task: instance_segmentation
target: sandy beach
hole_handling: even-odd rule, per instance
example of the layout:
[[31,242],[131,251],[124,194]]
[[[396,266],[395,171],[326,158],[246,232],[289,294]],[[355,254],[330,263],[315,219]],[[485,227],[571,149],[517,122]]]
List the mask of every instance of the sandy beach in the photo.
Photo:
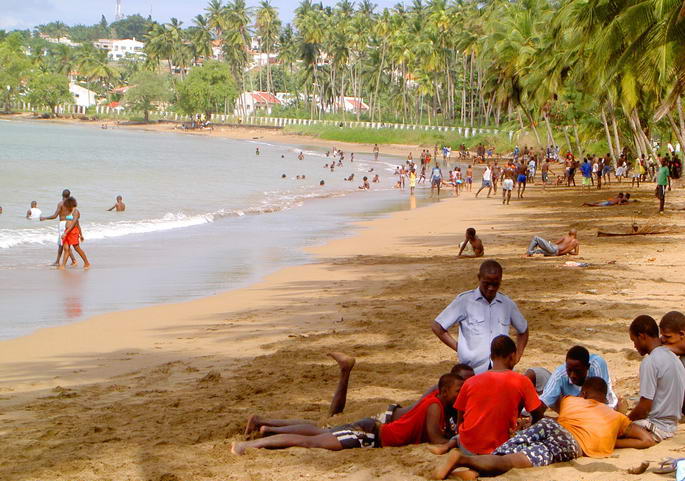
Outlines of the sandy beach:
[[[466,227],[475,226],[486,245],[486,257],[500,260],[505,270],[502,292],[516,300],[530,324],[531,340],[518,369],[534,366],[557,367],[569,346],[580,343],[607,358],[617,393],[636,402],[639,358],[628,337],[627,326],[636,315],[646,313],[656,317],[679,307],[685,288],[685,258],[679,249],[685,224],[677,211],[657,218],[651,184],[632,191],[641,202],[630,206],[590,209],[580,207],[581,201],[603,199],[618,189],[612,188],[583,195],[576,191],[532,188],[526,199],[503,207],[498,199],[447,198],[429,207],[403,212],[359,225],[357,234],[314,249],[318,263],[284,269],[249,288],[185,303],[109,314],[0,343],[0,480],[171,480],[422,479],[438,460],[424,446],[333,452],[296,448],[278,452],[252,451],[240,458],[229,453],[231,442],[241,439],[245,420],[252,412],[338,424],[381,412],[389,402],[411,403],[453,364],[453,354],[430,333],[430,322],[457,293],[475,287],[479,260],[455,260],[455,247]],[[681,456],[685,437],[681,429],[675,438],[646,451],[618,450],[611,459],[583,459],[547,468],[511,472],[500,479],[523,480],[626,479],[625,469],[650,460]],[[589,268],[564,267],[567,258],[521,258],[532,234],[555,238],[572,226],[580,231],[581,255],[571,260],[591,263]],[[340,350],[357,357],[345,413],[330,419],[326,414],[337,377],[337,366],[325,353]],[[597,230],[627,232],[633,222],[677,233],[665,235],[597,238]],[[672,192],[668,204],[683,204],[682,193]],[[664,479],[648,471],[638,479]]]

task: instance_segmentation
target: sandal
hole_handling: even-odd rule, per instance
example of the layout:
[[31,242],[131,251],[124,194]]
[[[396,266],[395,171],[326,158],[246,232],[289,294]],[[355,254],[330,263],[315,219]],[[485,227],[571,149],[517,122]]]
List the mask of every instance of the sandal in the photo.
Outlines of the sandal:
[[659,474],[668,474],[676,472],[677,462],[685,460],[685,458],[667,458],[662,461],[659,464],[653,471],[654,473]]

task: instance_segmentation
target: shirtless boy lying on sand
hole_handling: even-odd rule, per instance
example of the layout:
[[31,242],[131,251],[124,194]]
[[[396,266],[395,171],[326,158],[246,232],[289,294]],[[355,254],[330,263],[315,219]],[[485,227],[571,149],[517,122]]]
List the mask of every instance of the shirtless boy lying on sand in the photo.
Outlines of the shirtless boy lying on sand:
[[464,455],[458,450],[452,450],[446,458],[434,471],[434,479],[445,479],[456,467],[467,467],[470,471],[459,473],[462,478],[475,479],[479,476],[497,476],[516,468],[540,467],[562,462],[567,462],[582,456],[601,458],[610,456],[615,448],[626,448],[643,449],[653,446],[654,442],[648,431],[631,422],[629,418],[606,405],[607,384],[602,378],[592,377],[585,381],[580,397],[568,396],[562,400],[558,419],[544,418],[525,430],[520,431],[489,455]]
[[578,255],[579,251],[579,243],[577,239],[577,233],[576,229],[572,229],[560,239],[554,243],[546,240],[538,236],[533,237],[528,247],[526,256],[530,257],[536,254],[542,254],[546,256]]
[[[335,451],[344,449],[374,447],[400,446],[429,442],[435,444],[447,444],[445,408],[452,405],[456,399],[460,382],[456,375],[449,373],[441,376],[438,382],[438,394],[433,393],[425,397],[408,412],[399,419],[383,425],[376,418],[365,418],[350,424],[334,427],[329,429],[321,428],[309,423],[305,424],[298,420],[275,420],[259,419],[259,434],[264,435],[271,434],[275,435],[249,441],[234,443],[231,450],[234,454],[241,455],[249,448],[258,448],[275,449],[292,447],[320,448]],[[253,416],[248,422],[247,431],[257,426]]]

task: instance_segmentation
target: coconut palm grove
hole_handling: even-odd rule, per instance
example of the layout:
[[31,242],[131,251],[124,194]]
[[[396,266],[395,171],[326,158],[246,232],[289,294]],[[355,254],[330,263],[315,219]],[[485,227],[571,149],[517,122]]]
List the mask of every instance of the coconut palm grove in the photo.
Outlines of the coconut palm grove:
[[[55,111],[54,106],[70,101],[69,82],[75,83],[95,93],[99,104],[116,102],[130,110],[149,112],[162,109],[184,115],[242,112],[240,92],[255,91],[279,94],[285,101],[261,115],[302,118],[500,128],[527,133],[540,146],[554,143],[581,154],[592,145],[618,156],[626,147],[636,154],[650,154],[657,141],[685,144],[685,118],[682,107],[685,90],[685,4],[679,0],[497,0],[481,2],[441,0],[407,2],[380,10],[369,0],[358,2],[343,0],[331,7],[305,0],[296,5],[292,23],[284,23],[268,0],[252,6],[241,0],[211,0],[189,25],[173,18],[166,24],[136,14],[109,24],[104,16],[97,24],[68,26],[58,20],[29,31],[0,32],[0,103],[7,112],[28,101]],[[131,39],[142,44],[139,50],[113,57],[102,40]],[[344,109],[345,97],[357,99],[355,110]]]

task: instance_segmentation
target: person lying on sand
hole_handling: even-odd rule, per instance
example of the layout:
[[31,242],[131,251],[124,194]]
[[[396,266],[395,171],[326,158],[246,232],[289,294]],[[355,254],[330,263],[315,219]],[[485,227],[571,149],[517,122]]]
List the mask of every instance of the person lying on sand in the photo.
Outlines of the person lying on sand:
[[635,348],[641,356],[646,356],[640,364],[640,400],[628,416],[634,423],[648,430],[653,438],[655,444],[673,437],[683,410],[683,401],[685,397],[685,368],[671,350],[662,345],[659,335],[659,329],[656,322],[651,316],[641,315],[634,319],[629,328],[629,334]]
[[484,254],[484,247],[482,242],[476,234],[476,230],[473,228],[467,228],[465,235],[465,240],[459,244],[460,250],[458,254],[458,258],[473,258],[482,257]]
[[434,471],[434,479],[444,479],[457,467],[469,468],[468,473],[459,473],[463,478],[474,479],[479,476],[495,476],[503,474],[515,468],[526,468],[547,466],[556,463],[567,462],[582,456],[597,458],[604,458],[610,456],[615,448],[645,449],[654,445],[654,441],[646,430],[631,422],[628,417],[612,409],[605,404],[606,400],[607,386],[603,379],[595,377],[587,378],[579,397],[573,396],[566,397],[562,400],[560,414],[557,419],[545,418],[527,429],[519,432],[500,446],[490,455],[465,455],[457,450],[451,451],[447,457]]
[[577,233],[576,229],[571,229],[567,234],[557,241],[553,243],[538,236],[534,236],[531,241],[527,250],[527,256],[531,257],[535,254],[542,254],[546,256],[578,255],[579,251],[579,243],[577,239]]
[[608,199],[609,200],[599,202],[591,203],[583,203],[582,206],[595,207],[601,207],[617,205],[624,204],[625,202],[624,196],[623,192],[619,192],[616,197]]
[[589,377],[598,377],[605,381],[608,387],[608,405],[613,408],[617,406],[618,399],[613,390],[607,363],[600,355],[592,354],[583,346],[574,346],[568,350],[564,364],[558,366],[545,385],[543,393],[540,398],[546,407],[558,411],[560,400],[565,396],[576,396],[580,395],[582,387]]
[[436,454],[442,454],[452,448],[459,447],[474,454],[489,454],[509,438],[512,427],[516,426],[522,406],[530,413],[534,424],[542,419],[545,409],[538,396],[533,385],[527,377],[512,370],[518,361],[516,345],[508,335],[499,335],[492,340],[491,348],[492,369],[468,379],[461,389],[454,406],[458,413],[458,435],[442,446],[436,446],[430,449]]
[[[339,380],[329,408],[329,417],[343,412],[346,404],[347,394],[351,372],[357,361],[352,357],[340,352],[335,352],[327,354],[337,362],[340,369]],[[433,385],[418,400],[408,407],[404,407],[396,403],[390,404],[385,411],[374,417],[383,424],[397,420],[409,412],[427,396],[439,394],[438,385]],[[460,363],[453,366],[450,372],[458,377],[457,395],[464,382],[475,374],[472,368],[465,364]],[[447,421],[447,431],[450,436],[456,434],[457,412],[449,405],[445,410]],[[263,423],[260,418],[253,416],[248,421],[248,428],[244,435],[249,435],[251,431],[259,429]],[[308,421],[301,421],[301,424],[315,424]]]
[[[335,427],[328,429],[317,427],[311,424],[302,424],[298,421],[261,419],[260,435],[275,434],[262,438],[233,444],[231,450],[235,455],[243,455],[246,449],[255,448],[277,449],[291,447],[319,448],[335,451],[354,448],[400,446],[429,442],[435,444],[447,444],[446,431],[445,407],[453,404],[457,396],[458,378],[453,374],[449,373],[441,376],[438,382],[438,393],[427,396],[410,411],[396,421],[384,424],[373,418],[365,418],[350,424]],[[248,421],[246,431],[251,428]]]

